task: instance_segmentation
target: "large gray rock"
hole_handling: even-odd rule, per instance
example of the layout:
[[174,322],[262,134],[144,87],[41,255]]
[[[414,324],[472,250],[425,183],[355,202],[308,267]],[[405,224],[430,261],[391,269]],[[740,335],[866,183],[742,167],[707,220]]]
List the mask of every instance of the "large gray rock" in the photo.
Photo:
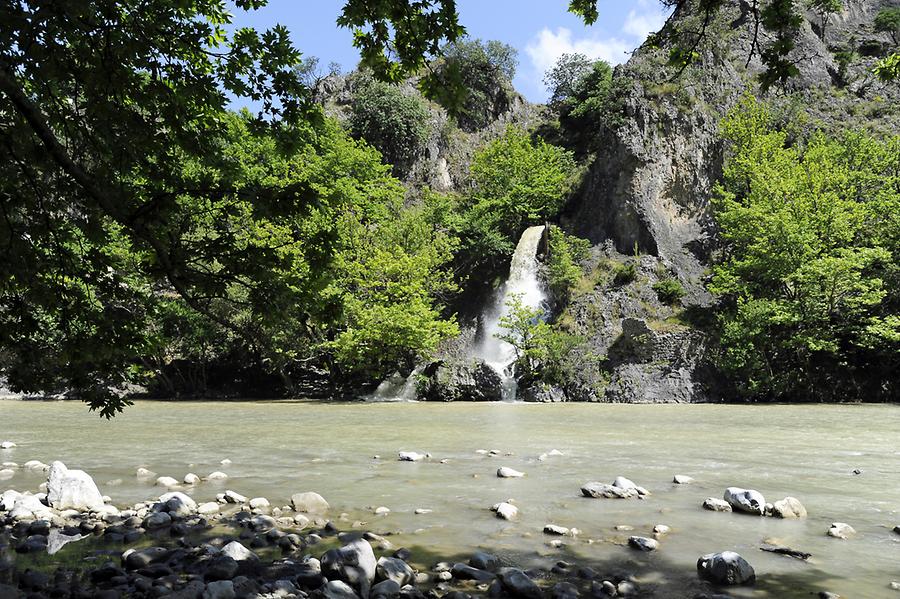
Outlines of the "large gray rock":
[[376,579],[380,581],[395,581],[401,587],[411,583],[415,577],[415,572],[407,563],[400,559],[392,557],[382,557],[378,559],[376,566]]
[[597,498],[633,498],[639,495],[636,489],[626,489],[609,484],[597,482],[589,482],[581,487],[582,494],[586,497]]
[[339,548],[328,551],[321,558],[321,567],[323,575],[330,580],[341,580],[351,586],[363,599],[367,599],[376,574],[377,564],[371,545],[365,539],[358,539]]
[[423,371],[425,381],[420,390],[419,398],[428,401],[502,401],[502,380],[498,372],[482,360],[468,361],[456,361],[446,360],[429,364]]
[[720,585],[735,585],[752,584],[755,580],[755,572],[751,565],[737,553],[730,551],[703,555],[697,562],[698,573],[700,577]]
[[538,585],[521,570],[513,568],[504,568],[499,571],[498,576],[505,592],[512,597],[520,599],[543,599],[543,594]]
[[772,516],[784,519],[802,519],[807,517],[807,512],[805,508],[799,500],[793,497],[785,497],[784,499],[774,502],[772,509]]
[[198,507],[196,503],[192,498],[185,494],[180,492],[169,492],[160,496],[159,501],[153,506],[153,510],[159,512],[166,512],[173,518],[185,518],[198,512]]
[[315,492],[305,492],[292,495],[291,500],[292,506],[295,511],[305,513],[325,513],[329,508],[329,504],[322,496]]
[[733,510],[757,515],[764,515],[766,502],[764,496],[759,492],[755,490],[744,489],[737,487],[728,487],[724,493],[723,498],[732,508]]
[[83,511],[99,508],[104,505],[103,497],[93,480],[88,474],[80,470],[69,470],[61,461],[54,461],[50,467],[47,483],[47,493],[48,503],[57,510],[74,509]]

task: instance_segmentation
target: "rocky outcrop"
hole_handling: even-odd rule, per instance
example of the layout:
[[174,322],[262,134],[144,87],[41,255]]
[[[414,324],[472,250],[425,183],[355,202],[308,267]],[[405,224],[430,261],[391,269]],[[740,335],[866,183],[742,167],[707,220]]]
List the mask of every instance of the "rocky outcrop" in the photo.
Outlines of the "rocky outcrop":
[[[573,358],[571,381],[563,387],[567,401],[652,402],[687,402],[727,400],[732,391],[714,371],[706,328],[712,297],[705,289],[710,264],[718,243],[710,202],[727,150],[719,132],[719,121],[747,91],[763,96],[786,115],[800,103],[810,114],[809,127],[863,127],[892,133],[900,127],[900,87],[876,84],[869,72],[878,49],[887,47],[888,38],[871,30],[874,17],[880,8],[897,5],[893,0],[859,0],[845,3],[844,11],[832,17],[823,40],[814,13],[806,13],[793,56],[801,73],[786,85],[791,94],[762,92],[755,77],[763,69],[758,52],[750,53],[753,34],[752,3],[730,0],[709,26],[710,38],[698,48],[699,59],[672,82],[673,70],[667,66],[669,47],[664,34],[659,45],[645,45],[615,71],[613,84],[623,105],[621,123],[596,132],[596,153],[581,186],[568,203],[561,223],[564,228],[595,243],[593,254],[584,265],[593,286],[576,294],[563,316],[586,341]],[[663,31],[696,30],[700,16],[695,2],[684,2],[670,19]],[[685,297],[672,307],[660,303],[651,286],[662,278],[675,278],[684,287]],[[633,280],[612,284],[612,269],[631,263],[636,267]],[[838,64],[837,55],[847,49],[854,57],[846,68]]]
[[429,364],[423,371],[424,380],[418,394],[419,398],[428,401],[500,401],[502,397],[502,380],[496,370],[481,360],[467,360],[453,361],[447,360]]

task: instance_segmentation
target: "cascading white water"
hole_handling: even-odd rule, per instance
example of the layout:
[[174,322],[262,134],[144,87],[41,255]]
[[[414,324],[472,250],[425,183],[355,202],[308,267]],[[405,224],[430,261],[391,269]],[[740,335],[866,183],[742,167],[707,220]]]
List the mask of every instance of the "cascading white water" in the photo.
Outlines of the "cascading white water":
[[474,349],[475,357],[482,359],[499,373],[503,382],[503,400],[508,401],[514,400],[516,395],[516,382],[511,368],[516,358],[515,347],[497,337],[505,332],[500,325],[501,319],[508,314],[508,301],[514,296],[519,296],[522,305],[531,308],[539,308],[546,298],[538,279],[537,252],[545,227],[541,226],[533,226],[524,231],[518,243],[511,261],[509,277],[497,294],[495,302],[484,311],[482,319],[483,326],[481,341]]
[[416,386],[417,378],[422,370],[422,366],[417,366],[408,377],[404,377],[399,373],[395,373],[381,382],[374,392],[369,395],[364,397],[365,401],[378,402],[416,401]]

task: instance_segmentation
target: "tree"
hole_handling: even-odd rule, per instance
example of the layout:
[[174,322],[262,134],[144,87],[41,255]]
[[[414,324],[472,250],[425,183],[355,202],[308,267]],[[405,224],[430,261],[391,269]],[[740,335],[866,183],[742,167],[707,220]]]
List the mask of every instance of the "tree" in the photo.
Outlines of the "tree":
[[900,364],[900,302],[897,261],[900,254],[900,229],[895,215],[900,207],[900,136],[880,142],[857,132],[832,139],[818,132],[800,143],[788,143],[788,133],[774,128],[768,107],[748,98],[723,122],[723,133],[733,146],[714,208],[725,251],[715,268],[712,289],[724,299],[720,318],[723,367],[738,381],[740,389],[752,398],[815,400],[896,400],[899,392],[894,372]]
[[549,247],[547,261],[547,279],[549,288],[556,298],[563,303],[568,302],[572,289],[578,282],[583,274],[580,262],[585,259],[590,248],[590,241],[568,235],[555,225],[551,225],[548,233]]
[[583,339],[561,330],[545,321],[543,311],[538,308],[532,308],[523,304],[519,296],[513,295],[506,304],[507,312],[500,320],[500,326],[504,331],[496,336],[513,346],[516,353],[515,369],[517,377],[529,383],[539,381],[552,385],[564,385],[568,379],[568,357]]
[[563,205],[575,171],[575,164],[571,153],[540,140],[534,140],[522,129],[510,126],[503,135],[477,152],[471,167],[473,188],[461,207],[464,213],[459,234],[463,241],[467,253],[492,266],[489,270],[495,270],[499,264],[506,264],[522,232],[529,226],[539,224],[555,216]]
[[879,32],[886,33],[890,36],[894,44],[898,44],[898,38],[900,38],[900,6],[893,8],[886,8],[879,11],[876,16],[874,21],[875,31]]
[[434,71],[439,78],[439,85],[443,90],[457,89],[460,95],[448,103],[449,110],[464,130],[476,131],[485,127],[510,108],[515,93],[511,84],[517,65],[517,50],[511,46],[495,40],[487,41],[462,39],[449,45],[442,50],[442,57]]
[[422,154],[432,132],[429,124],[430,112],[419,95],[405,93],[397,86],[373,80],[361,74],[362,81],[354,90],[351,104],[350,129],[354,136],[363,139],[380,151],[386,163],[392,165],[394,173],[399,177],[405,177]]
[[623,105],[613,80],[613,70],[606,61],[596,61],[574,82],[571,95],[559,105],[559,120],[565,143],[580,153],[587,153],[594,150],[598,140],[602,139],[598,132],[618,126],[622,121]]
[[592,62],[585,54],[575,53],[571,54],[567,53],[561,55],[553,66],[544,76],[543,82],[550,93],[549,104],[557,107],[574,95],[577,85],[592,69]]
[[840,12],[843,10],[843,0],[807,0],[807,7],[818,15],[820,19],[820,36],[823,41],[826,39],[826,28],[828,21],[831,16]]

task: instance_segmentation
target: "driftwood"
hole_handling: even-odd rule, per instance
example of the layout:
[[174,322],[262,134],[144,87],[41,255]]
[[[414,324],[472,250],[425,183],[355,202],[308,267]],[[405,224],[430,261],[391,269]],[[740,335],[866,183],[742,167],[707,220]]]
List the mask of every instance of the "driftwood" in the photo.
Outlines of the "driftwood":
[[788,547],[780,546],[762,546],[759,550],[784,555],[805,561],[812,557],[810,553],[795,550]]

